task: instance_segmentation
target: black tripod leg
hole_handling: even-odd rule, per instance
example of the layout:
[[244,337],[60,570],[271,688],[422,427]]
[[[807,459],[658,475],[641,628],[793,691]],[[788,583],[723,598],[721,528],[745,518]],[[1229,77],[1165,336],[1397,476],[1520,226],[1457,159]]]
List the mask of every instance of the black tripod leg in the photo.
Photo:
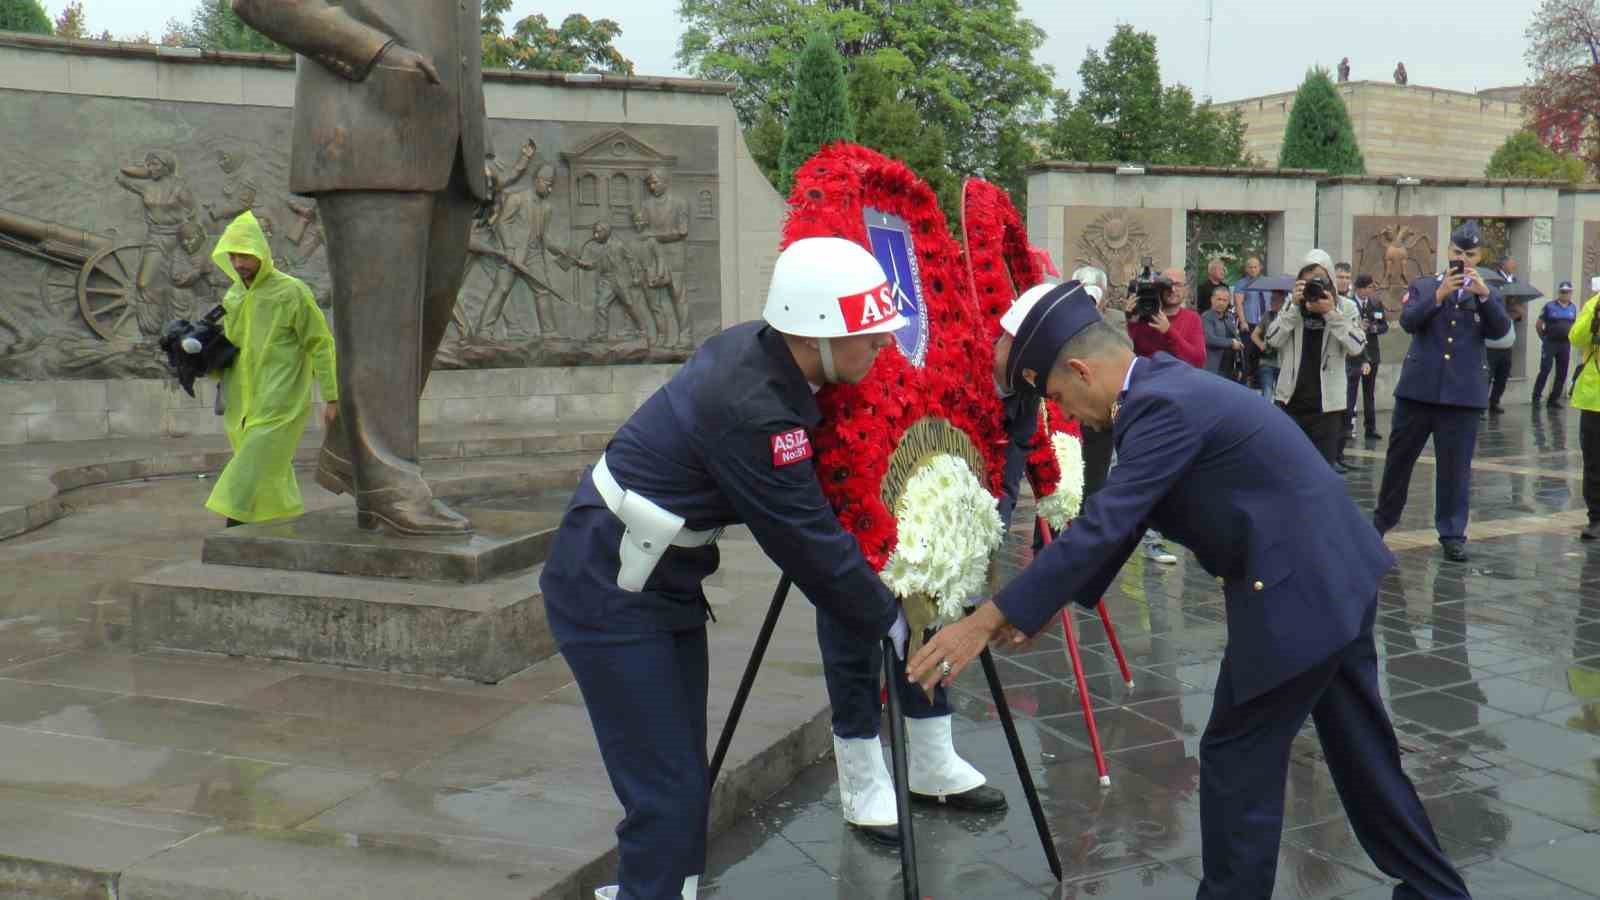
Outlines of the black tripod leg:
[[[916,855],[909,793],[907,751],[905,724],[897,685],[889,684],[887,690],[892,769],[896,798],[904,896],[908,900],[920,900],[916,861]],[[893,679],[898,659],[893,639],[887,637],[882,640],[883,670],[888,678]]]
[[984,648],[980,657],[996,709],[1008,742],[1020,781],[1032,815],[1051,873],[1060,881],[1063,877],[1061,864],[1032,776],[1030,767],[1025,757],[990,649]]
[[708,785],[714,788],[718,775],[723,764],[737,725],[779,618],[791,585],[791,579],[786,574],[780,580],[775,591],[766,617],[758,636],[723,728],[709,768]]

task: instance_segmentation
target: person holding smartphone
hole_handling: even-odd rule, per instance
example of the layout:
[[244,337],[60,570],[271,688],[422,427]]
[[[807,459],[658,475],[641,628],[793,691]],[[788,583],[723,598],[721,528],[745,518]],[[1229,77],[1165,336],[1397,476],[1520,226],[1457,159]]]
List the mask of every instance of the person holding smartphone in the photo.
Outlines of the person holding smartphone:
[[1435,446],[1436,494],[1435,524],[1446,559],[1457,563],[1467,561],[1466,541],[1471,465],[1481,413],[1487,406],[1489,386],[1484,374],[1486,363],[1485,341],[1503,337],[1512,327],[1499,293],[1474,274],[1481,251],[1481,235],[1477,220],[1469,220],[1451,234],[1450,267],[1441,274],[1419,278],[1408,287],[1400,320],[1401,328],[1412,336],[1395,392],[1396,401],[1374,523],[1381,534],[1397,525],[1406,503],[1412,470],[1431,436]]

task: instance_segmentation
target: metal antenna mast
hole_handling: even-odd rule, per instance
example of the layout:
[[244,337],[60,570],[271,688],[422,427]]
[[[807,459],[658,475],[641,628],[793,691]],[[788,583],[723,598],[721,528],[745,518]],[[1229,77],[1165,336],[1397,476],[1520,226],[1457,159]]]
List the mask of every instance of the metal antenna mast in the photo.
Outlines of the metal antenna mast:
[[1206,103],[1211,101],[1211,64],[1212,42],[1212,27],[1214,16],[1214,0],[1207,0],[1206,36],[1205,78],[1204,83],[1203,98]]

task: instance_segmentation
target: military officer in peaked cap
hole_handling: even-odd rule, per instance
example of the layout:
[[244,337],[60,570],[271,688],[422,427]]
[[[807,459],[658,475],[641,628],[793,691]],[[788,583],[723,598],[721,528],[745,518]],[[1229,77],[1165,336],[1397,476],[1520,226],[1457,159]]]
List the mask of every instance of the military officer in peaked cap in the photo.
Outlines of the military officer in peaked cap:
[[701,582],[718,568],[717,538],[725,526],[744,523],[765,552],[812,602],[868,644],[890,634],[903,653],[907,627],[891,594],[838,522],[817,481],[810,438],[821,417],[813,394],[824,384],[860,381],[903,322],[880,264],[861,246],[836,237],[798,240],[778,258],[762,321],[736,325],[707,340],[688,362],[619,429],[599,462],[584,476],[562,519],[540,579],[551,630],[583,694],[606,769],[626,815],[618,828],[619,884],[595,892],[603,900],[680,900],[694,897],[704,865],[708,809],[707,715],[708,665],[706,626],[709,608]]
[[1440,274],[1419,278],[1408,286],[1399,324],[1412,338],[1396,388],[1392,427],[1373,523],[1381,535],[1396,526],[1404,509],[1413,469],[1430,436],[1433,440],[1436,463],[1435,526],[1446,558],[1455,562],[1467,561],[1466,528],[1468,523],[1470,474],[1481,412],[1487,407],[1489,394],[1485,341],[1504,337],[1513,326],[1498,292],[1478,276],[1475,268],[1481,255],[1481,234],[1477,220],[1470,220],[1454,230],[1450,239],[1450,267]]
[[996,635],[1018,642],[1048,625],[1067,601],[1093,609],[1150,526],[1187,546],[1222,587],[1229,638],[1215,690],[1212,714],[1201,740],[1202,899],[1271,897],[1275,879],[1292,742],[1310,716],[1355,833],[1379,869],[1399,881],[1395,898],[1467,898],[1465,884],[1443,853],[1416,792],[1401,767],[1395,733],[1379,695],[1373,631],[1379,580],[1395,560],[1335,474],[1290,417],[1262,415],[1257,394],[1163,353],[1136,360],[1126,336],[1103,322],[1085,292],[1062,290],[1037,302],[1018,331],[1008,368],[1085,425],[1111,430],[1119,462],[1068,529],[992,600],[961,621],[942,628],[906,666],[924,685],[954,679]]

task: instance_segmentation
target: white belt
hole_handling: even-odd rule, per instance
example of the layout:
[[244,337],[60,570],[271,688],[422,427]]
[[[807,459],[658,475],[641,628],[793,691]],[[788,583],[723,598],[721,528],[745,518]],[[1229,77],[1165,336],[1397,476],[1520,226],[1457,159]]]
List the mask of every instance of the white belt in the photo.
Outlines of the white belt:
[[668,547],[697,548],[715,543],[723,533],[721,528],[697,531],[684,528],[685,519],[669,511],[640,494],[623,488],[609,471],[604,454],[591,471],[591,478],[606,507],[624,523],[624,532],[619,549],[618,585],[625,590],[640,592]]

